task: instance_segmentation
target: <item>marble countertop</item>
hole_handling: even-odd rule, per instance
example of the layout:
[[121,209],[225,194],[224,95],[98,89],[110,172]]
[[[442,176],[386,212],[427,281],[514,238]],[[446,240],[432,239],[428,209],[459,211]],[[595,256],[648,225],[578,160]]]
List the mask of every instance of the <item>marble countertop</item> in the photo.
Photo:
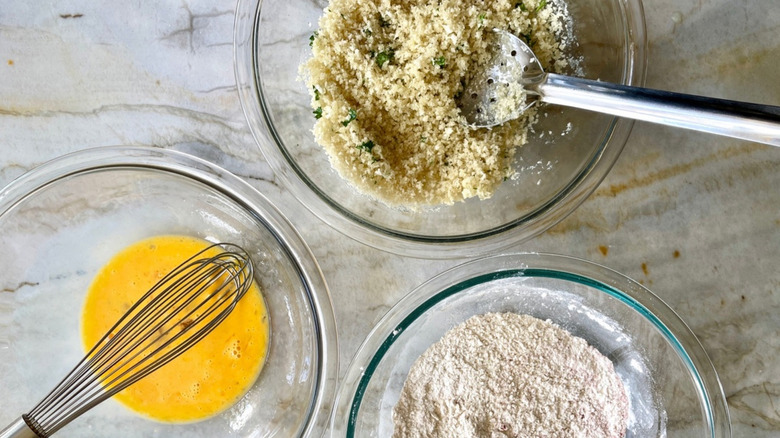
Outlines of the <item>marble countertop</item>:
[[[373,324],[402,296],[424,280],[463,260],[424,261],[387,254],[353,241],[322,225],[279,185],[256,146],[243,117],[233,74],[233,39],[234,1],[116,2],[111,4],[65,0],[26,2],[0,0],[0,185],[5,185],[32,167],[68,152],[95,146],[127,144],[148,145],[184,151],[209,160],[242,177],[268,196],[292,221],[316,255],[331,290],[338,325],[342,372]],[[780,437],[780,213],[780,150],[772,147],[637,122],[618,163],[594,194],[574,213],[551,230],[511,250],[564,253],[601,263],[643,283],[670,305],[688,323],[706,349],[720,376],[728,400],[734,436]],[[775,0],[655,0],[645,2],[649,44],[647,86],[661,89],[780,105],[780,7]]]

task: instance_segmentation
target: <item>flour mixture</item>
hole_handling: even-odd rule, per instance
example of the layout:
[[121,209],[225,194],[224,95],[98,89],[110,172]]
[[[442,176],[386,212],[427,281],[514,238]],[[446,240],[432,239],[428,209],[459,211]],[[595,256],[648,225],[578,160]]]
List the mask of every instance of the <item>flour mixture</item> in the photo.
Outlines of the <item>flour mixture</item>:
[[475,316],[446,333],[443,338],[424,352],[412,366],[393,414],[395,438],[429,437],[625,437],[628,415],[628,399],[625,389],[610,360],[580,338],[575,337],[551,322],[512,313],[493,313]]

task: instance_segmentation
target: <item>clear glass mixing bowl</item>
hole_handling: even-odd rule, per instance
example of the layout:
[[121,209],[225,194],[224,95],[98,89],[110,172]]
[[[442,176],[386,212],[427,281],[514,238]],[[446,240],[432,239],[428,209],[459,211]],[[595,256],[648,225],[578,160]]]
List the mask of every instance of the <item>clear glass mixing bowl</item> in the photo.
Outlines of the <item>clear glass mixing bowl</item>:
[[236,405],[212,419],[190,424],[163,424],[144,419],[110,399],[63,428],[62,434],[74,436],[204,437],[225,436],[264,437],[319,436],[326,427],[335,391],[338,367],[335,323],[328,290],[315,259],[292,226],[260,193],[227,171],[188,155],[159,149],[119,147],[85,150],[51,161],[25,174],[0,191],[0,297],[0,389],[0,425],[4,426],[28,411],[57,384],[84,355],[79,332],[81,312],[86,291],[97,271],[119,250],[142,239],[160,234],[182,234],[209,240],[237,243],[249,252],[255,265],[255,279],[263,289],[271,324],[271,340],[266,363],[256,383]]
[[630,413],[627,437],[731,437],[731,431],[727,404],[716,372],[706,353],[689,328],[665,303],[641,285],[607,268],[575,258],[543,254],[509,254],[477,259],[448,270],[416,288],[391,309],[372,330],[349,365],[338,392],[333,415],[332,437],[390,437],[393,431],[392,412],[413,362],[432,344],[437,341],[450,329],[474,315],[492,312],[516,312],[551,321],[573,334],[584,339],[612,361],[627,390],[630,402]]
[[[309,40],[327,2],[302,0],[238,0],[235,28],[235,69],[241,103],[256,142],[282,184],[319,218],[345,235],[372,246],[395,253],[419,257],[440,258],[486,254],[530,238],[546,230],[567,216],[592,193],[614,164],[628,137],[633,122],[575,109],[547,106],[536,129],[539,134],[520,150],[516,166],[519,176],[502,184],[494,196],[486,200],[471,199],[465,202],[415,210],[388,206],[357,191],[331,168],[325,150],[315,143],[312,132],[314,122],[307,87],[299,78],[299,65],[310,56]],[[572,18],[572,27],[577,43],[569,55],[579,60],[585,77],[640,86],[644,81],[646,37],[641,0],[565,0]]]

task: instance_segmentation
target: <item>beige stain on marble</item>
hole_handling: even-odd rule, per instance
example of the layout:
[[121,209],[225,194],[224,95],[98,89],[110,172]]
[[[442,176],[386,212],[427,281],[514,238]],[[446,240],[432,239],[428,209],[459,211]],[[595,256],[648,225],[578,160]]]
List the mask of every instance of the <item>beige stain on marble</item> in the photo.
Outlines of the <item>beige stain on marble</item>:
[[[687,162],[664,167],[648,173],[618,182],[603,184],[592,194],[587,202],[592,202],[601,198],[615,198],[625,195],[633,191],[646,191],[648,187],[661,184],[661,182],[688,174],[695,174],[697,170],[710,167],[714,164],[726,161],[733,161],[740,157],[749,155],[757,151],[764,150],[768,146],[752,143],[724,148]],[[574,214],[546,232],[552,234],[564,234],[584,228],[599,232],[614,231],[613,227],[605,226],[605,218],[601,215],[580,215]],[[723,179],[704,185],[705,190],[710,191],[716,190],[721,183],[731,186],[737,184],[747,184],[755,175],[755,169],[740,167],[727,175],[723,175]],[[622,172],[632,174],[638,174],[647,167],[644,159],[633,163],[627,163],[629,169]],[[667,207],[662,207],[654,213],[659,214],[675,206],[671,199],[676,197],[674,193],[662,192],[667,201]],[[645,209],[627,212],[621,220],[626,221],[646,213]]]
[[777,76],[777,61],[780,57],[780,46],[760,49],[752,48],[748,49],[739,45],[729,45],[722,47],[718,47],[698,56],[687,59],[683,58],[678,60],[680,70],[689,72],[686,82],[692,84],[703,81],[718,85],[722,97],[731,99],[776,105],[780,105],[780,82],[765,80]]
[[[724,161],[731,161],[743,156],[748,155],[756,151],[765,149],[767,146],[759,144],[751,143],[719,150],[714,153],[706,155],[688,162],[678,164],[660,169],[654,172],[619,183],[612,183],[605,187],[597,189],[593,196],[594,198],[603,197],[615,197],[627,191],[632,190],[646,188],[661,181],[670,179],[685,174],[692,173],[699,169],[711,166],[712,164]],[[629,166],[636,167],[638,163],[630,163]],[[645,166],[640,161],[639,166]]]

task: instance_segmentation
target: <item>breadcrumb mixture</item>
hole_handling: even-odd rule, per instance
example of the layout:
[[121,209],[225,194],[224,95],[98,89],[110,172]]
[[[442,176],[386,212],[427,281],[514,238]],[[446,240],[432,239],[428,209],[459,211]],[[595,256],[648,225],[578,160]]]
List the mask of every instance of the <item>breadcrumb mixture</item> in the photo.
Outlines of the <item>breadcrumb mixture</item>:
[[502,181],[513,175],[512,162],[516,148],[525,144],[528,129],[537,116],[534,110],[528,111],[520,118],[491,129],[468,128],[456,104],[456,99],[476,62],[483,62],[487,52],[486,33],[495,28],[505,29],[529,41],[544,67],[550,71],[561,71],[567,64],[562,55],[567,45],[563,37],[567,16],[564,4],[546,0],[332,0],[319,21],[319,29],[311,38],[312,56],[303,66],[316,121],[314,131],[316,141],[325,148],[333,168],[359,190],[392,205],[408,206],[450,204],[472,197],[489,198]]

